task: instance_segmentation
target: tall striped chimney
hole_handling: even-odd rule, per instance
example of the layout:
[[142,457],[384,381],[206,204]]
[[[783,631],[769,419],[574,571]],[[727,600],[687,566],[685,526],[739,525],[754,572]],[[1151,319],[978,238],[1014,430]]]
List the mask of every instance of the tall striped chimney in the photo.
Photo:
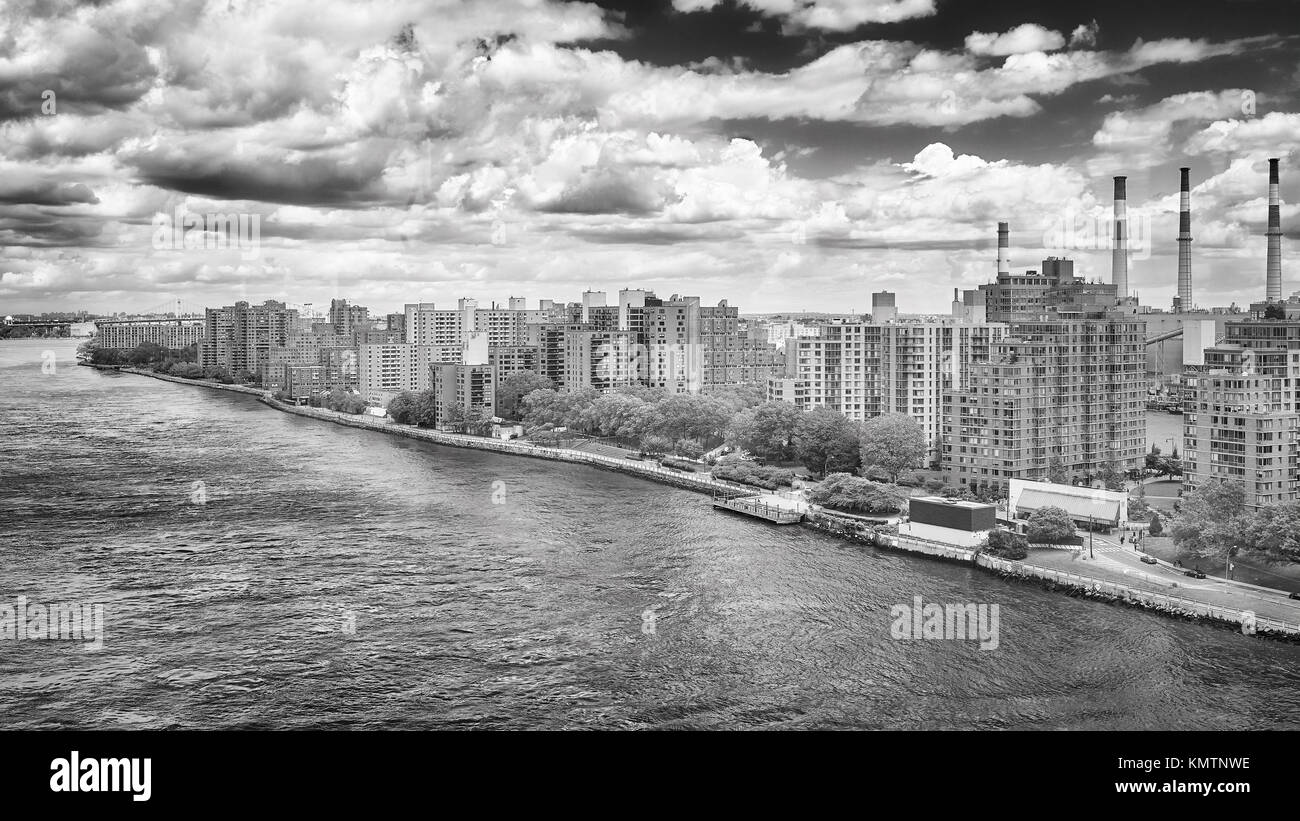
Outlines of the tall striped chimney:
[[1009,275],[1010,271],[1009,260],[1009,222],[998,222],[998,231],[997,270],[998,276]]
[[1191,233],[1189,168],[1181,167],[1180,208],[1178,243],[1178,273],[1177,288],[1180,311],[1191,311],[1192,305],[1191,245],[1193,239]]
[[1282,233],[1280,224],[1279,169],[1279,158],[1270,159],[1268,207],[1266,286],[1266,299],[1271,302],[1282,300],[1281,256],[1281,243]]
[[1126,176],[1115,176],[1114,181],[1114,239],[1112,257],[1112,282],[1116,287],[1117,297],[1122,299],[1128,296],[1128,231],[1126,207]]

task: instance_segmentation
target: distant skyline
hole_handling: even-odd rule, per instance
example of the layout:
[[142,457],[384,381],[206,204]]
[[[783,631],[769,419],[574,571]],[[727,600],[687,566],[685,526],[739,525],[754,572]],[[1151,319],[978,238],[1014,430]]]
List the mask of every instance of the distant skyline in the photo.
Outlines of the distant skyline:
[[[1167,309],[1176,289],[1178,167],[1191,167],[1194,292],[1199,306],[1242,305],[1264,298],[1267,158],[1282,157],[1283,295],[1300,290],[1300,67],[1295,4],[1278,0],[1215,3],[963,4],[933,0],[677,0],[646,10],[633,3],[413,0],[382,3],[220,0],[172,3],[17,0],[0,7],[0,314],[82,309],[99,313],[147,310],[169,300],[212,306],[271,298],[325,307],[339,296],[384,313],[412,302],[578,300],[583,290],[638,288],[727,300],[745,313],[869,311],[872,291],[893,290],[904,313],[945,313],[954,288],[972,288],[994,277],[996,222],[1010,221],[1012,270],[1036,269],[1045,255],[1072,257],[1078,275],[1109,282],[1111,176],[1125,174],[1136,246],[1129,279],[1144,304]],[[256,247],[179,251],[157,240],[156,216],[187,212],[256,218]]]

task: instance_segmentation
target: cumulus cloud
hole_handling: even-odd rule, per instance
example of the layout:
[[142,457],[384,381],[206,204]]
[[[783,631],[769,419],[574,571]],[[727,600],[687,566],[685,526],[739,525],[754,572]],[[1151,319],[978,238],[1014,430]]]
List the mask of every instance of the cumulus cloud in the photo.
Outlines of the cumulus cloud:
[[[810,37],[818,56],[784,70],[761,70],[735,57],[708,57],[673,66],[605,46],[635,33],[594,4],[521,0],[470,4],[455,0],[282,0],[275,4],[214,0],[174,4],[16,0],[0,9],[0,298],[19,304],[93,294],[103,308],[154,306],[180,287],[195,302],[274,297],[313,302],[343,295],[389,306],[467,288],[566,299],[588,286],[640,286],[680,292],[683,277],[756,310],[788,308],[791,295],[819,286],[865,306],[876,276],[916,305],[933,302],[933,273],[967,287],[988,276],[992,225],[1007,218],[1032,266],[1046,219],[1066,208],[1101,214],[1080,157],[1024,164],[987,148],[973,153],[960,127],[1003,117],[1031,118],[1048,98],[1085,83],[1130,77],[1151,66],[1204,59],[1249,47],[1241,41],[1139,41],[1126,50],[1095,51],[1096,24],[1065,36],[1030,23],[947,50],[901,40]],[[1195,125],[1189,146],[1216,155],[1285,139],[1294,114],[1243,120],[1211,99],[1164,100],[1085,125],[1100,136],[1078,150],[1119,156],[1143,143],[1168,145]],[[264,254],[255,262],[224,251],[159,251],[150,244],[151,217],[180,207],[198,212],[258,214]],[[932,0],[741,0],[791,31],[835,32],[936,14]],[[1207,188],[1206,226],[1222,223],[1225,237],[1253,207]],[[852,136],[834,171],[814,171],[831,134]],[[904,135],[898,160],[873,143],[875,134]],[[57,115],[33,112],[46,88],[57,93]],[[714,8],[714,0],[677,0],[682,13]]]
[[[935,0],[740,0],[740,4],[772,17],[778,17],[793,27],[834,31],[849,31],[868,23],[891,23],[933,15],[936,10]],[[721,4],[722,0],[673,0],[673,8],[686,13],[711,10]]]
[[1096,45],[1099,28],[1098,22],[1095,19],[1086,24],[1080,24],[1071,32],[1070,41],[1070,47],[1091,47]]
[[975,32],[966,37],[965,42],[967,50],[974,54],[985,56],[1003,56],[1038,51],[1052,51],[1062,48],[1065,44],[1065,39],[1059,32],[1047,29],[1037,24],[1026,23],[1000,34],[993,33]]
[[1256,119],[1228,119],[1216,121],[1206,126],[1187,140],[1186,151],[1195,154],[1221,154],[1234,155],[1267,153],[1270,157],[1300,151],[1300,113],[1274,111]]
[[1239,111],[1244,92],[1240,89],[1227,89],[1219,92],[1201,91],[1169,96],[1152,105],[1136,109],[1116,111],[1106,115],[1100,128],[1092,137],[1092,144],[1102,152],[1089,166],[1094,173],[1104,174],[1125,166],[1152,165],[1166,161],[1175,150],[1173,135],[1182,123],[1209,122]]

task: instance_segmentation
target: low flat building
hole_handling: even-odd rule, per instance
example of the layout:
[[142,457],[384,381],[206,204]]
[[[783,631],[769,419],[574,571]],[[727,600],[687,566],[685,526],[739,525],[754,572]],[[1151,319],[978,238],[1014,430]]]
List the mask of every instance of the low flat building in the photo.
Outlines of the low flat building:
[[970,548],[977,546],[986,540],[989,532],[996,528],[996,506],[989,504],[936,497],[917,497],[909,500],[908,521],[899,524],[899,536],[904,539],[910,538]]
[[1009,483],[1008,514],[1011,521],[1028,520],[1036,511],[1049,507],[1056,507],[1066,511],[1077,525],[1119,527],[1128,524],[1128,494],[1123,491],[1114,491],[1054,483],[1030,481],[1012,478]]

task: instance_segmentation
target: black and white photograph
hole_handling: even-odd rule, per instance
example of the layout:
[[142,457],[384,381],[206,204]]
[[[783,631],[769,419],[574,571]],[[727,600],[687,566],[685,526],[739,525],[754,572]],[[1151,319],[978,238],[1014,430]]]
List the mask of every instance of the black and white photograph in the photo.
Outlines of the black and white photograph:
[[[262,744],[328,748],[377,735],[450,751],[470,739],[675,737],[891,731],[835,741],[866,763],[885,746],[952,730],[1002,747],[1007,776],[1036,780],[1031,759],[1112,743],[1075,795],[1123,802],[1122,793],[1176,793],[1229,813],[1252,793],[1280,792],[1259,768],[1293,759],[1224,752],[1300,726],[1300,5],[1292,0],[1072,3],[956,0],[0,0],[0,740],[37,739],[62,753],[23,759],[47,800],[143,805],[182,791],[150,744],[182,743],[191,730],[254,755]],[[1159,745],[1181,732],[1216,739],[1170,752]]]

